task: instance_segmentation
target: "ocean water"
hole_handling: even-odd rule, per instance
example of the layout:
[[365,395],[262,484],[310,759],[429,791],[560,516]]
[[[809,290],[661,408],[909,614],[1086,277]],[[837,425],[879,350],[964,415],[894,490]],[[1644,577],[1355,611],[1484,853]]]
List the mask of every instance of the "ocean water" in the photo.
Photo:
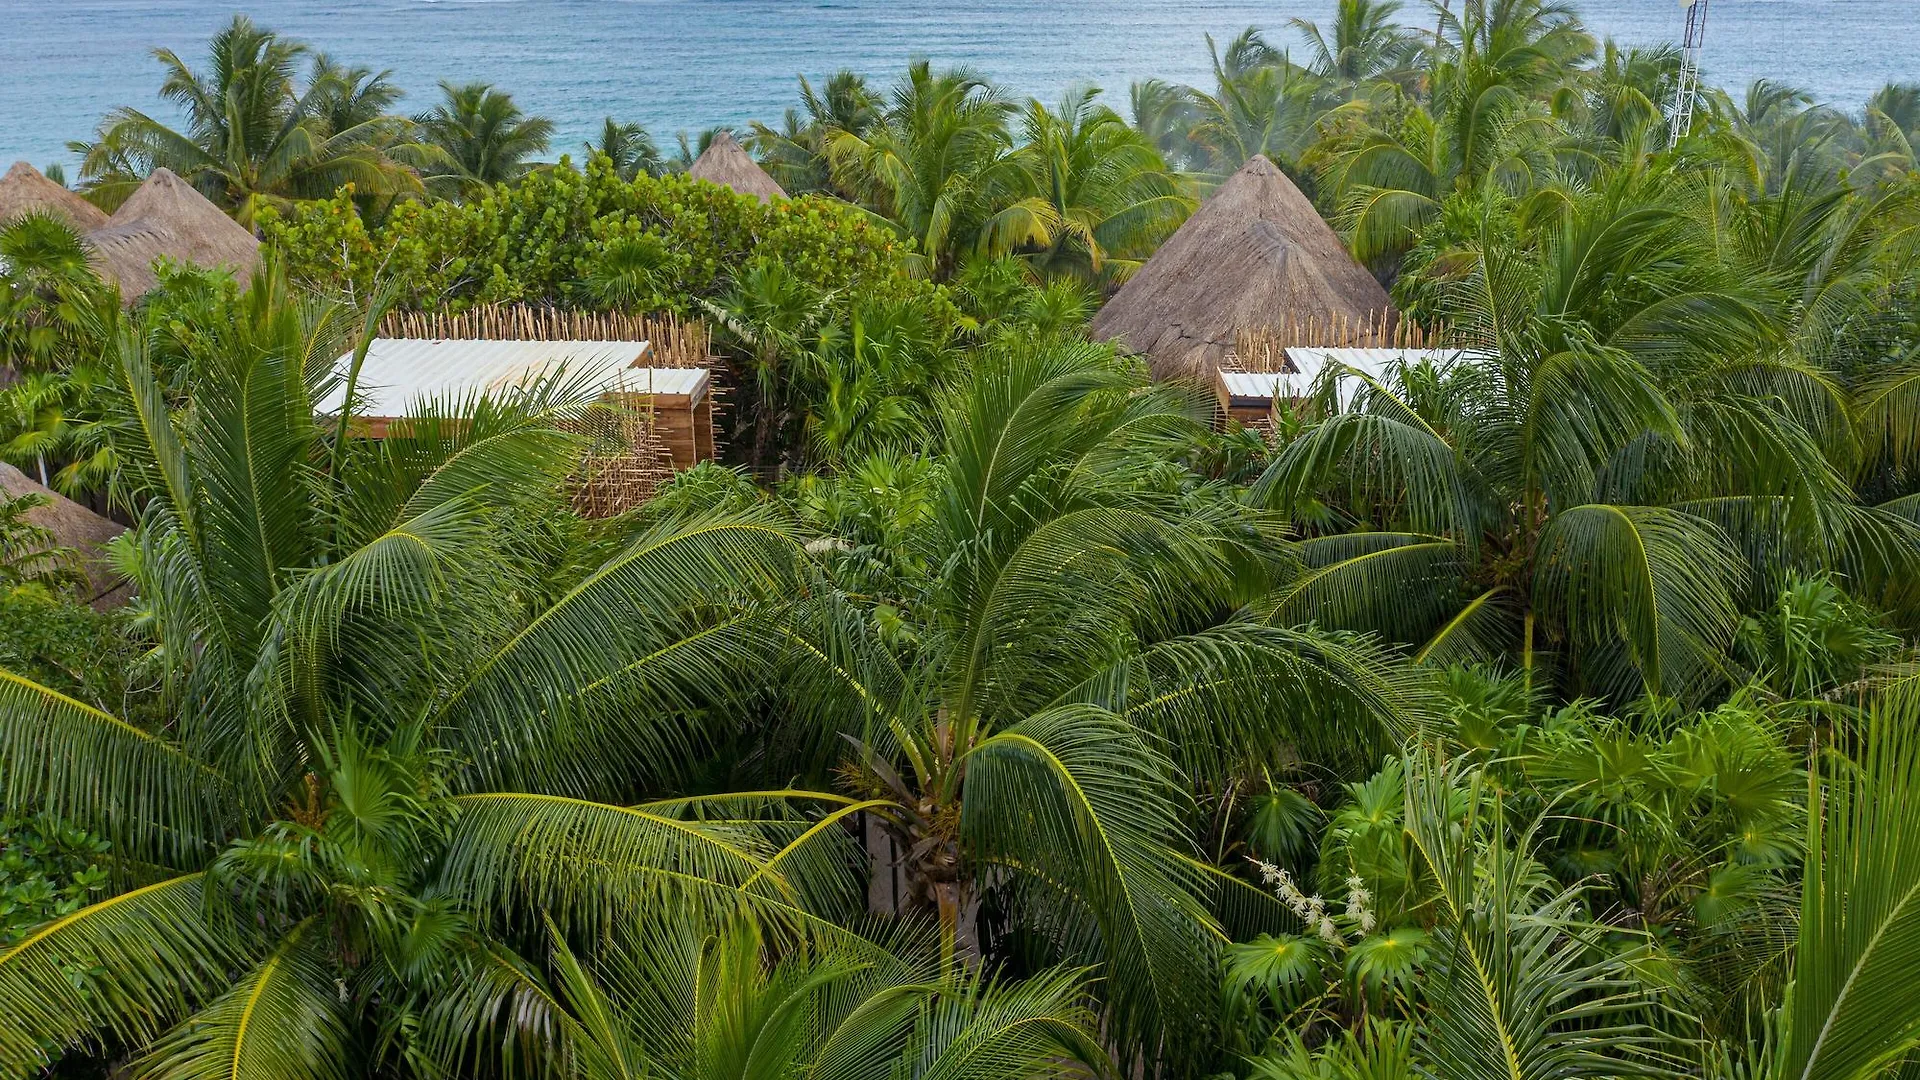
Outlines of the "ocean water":
[[[1335,0],[738,0],[0,0],[0,165],[22,157],[39,164],[67,160],[66,141],[86,137],[109,109],[128,104],[166,115],[153,48],[170,47],[198,68],[208,36],[237,11],[350,63],[390,69],[409,94],[402,107],[421,110],[437,97],[436,82],[486,80],[512,92],[523,108],[557,120],[556,153],[577,148],[608,115],[644,123],[666,147],[676,131],[761,119],[774,123],[796,99],[796,79],[850,67],[889,82],[913,56],[972,66],[1022,94],[1053,100],[1075,82],[1099,84],[1124,111],[1127,84],[1147,76],[1205,84],[1210,72],[1205,33],[1222,40],[1253,24],[1283,39],[1288,18],[1327,19]],[[1855,110],[1880,84],[1920,79],[1920,4],[1913,0],[1713,0],[1704,65],[1710,82],[1738,87],[1760,76],[1784,80]],[[1581,14],[1596,32],[1635,46],[1673,40],[1681,34],[1682,10],[1675,0],[1584,0]],[[1409,22],[1430,20],[1425,3],[1407,3]]]

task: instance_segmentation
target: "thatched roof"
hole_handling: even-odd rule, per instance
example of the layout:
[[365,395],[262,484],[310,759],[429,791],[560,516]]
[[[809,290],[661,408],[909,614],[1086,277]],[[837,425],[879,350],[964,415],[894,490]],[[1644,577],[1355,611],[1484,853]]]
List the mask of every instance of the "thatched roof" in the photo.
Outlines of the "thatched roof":
[[105,225],[109,216],[76,193],[48,179],[28,162],[18,161],[0,179],[0,225],[31,212],[46,212],[62,218],[76,230],[83,232]]
[[763,204],[775,197],[786,198],[786,193],[737,142],[730,133],[723,131],[715,135],[708,146],[688,170],[688,176],[728,187],[739,193],[756,196]]
[[[1102,308],[1091,325],[1091,333],[1151,360],[1156,377],[1212,377],[1241,332],[1287,325],[1379,325],[1391,318],[1391,302],[1384,288],[1348,253],[1340,239],[1290,179],[1265,156],[1256,156],[1223,184]],[[1328,341],[1301,344],[1348,344]]]
[[0,498],[10,500],[30,494],[38,494],[48,498],[48,504],[28,510],[24,519],[52,533],[54,546],[72,548],[78,553],[89,584],[88,599],[97,608],[117,606],[126,601],[131,589],[102,561],[102,550],[107,542],[125,531],[124,527],[41,485],[13,466],[0,461]]
[[244,287],[259,264],[259,240],[167,168],[157,168],[110,218],[107,225],[87,235],[103,274],[119,283],[123,300],[129,303],[155,286],[153,262],[160,257],[207,268],[230,268]]

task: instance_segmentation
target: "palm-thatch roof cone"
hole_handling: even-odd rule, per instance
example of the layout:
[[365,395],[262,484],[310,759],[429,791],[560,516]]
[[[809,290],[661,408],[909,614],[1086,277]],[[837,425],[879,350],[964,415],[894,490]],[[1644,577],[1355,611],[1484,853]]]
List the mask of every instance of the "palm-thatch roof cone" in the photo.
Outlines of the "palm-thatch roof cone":
[[34,212],[49,213],[63,220],[77,231],[83,232],[103,226],[109,221],[108,215],[78,194],[47,178],[28,162],[18,161],[0,179],[0,226]]
[[259,240],[169,169],[156,168],[111,217],[107,225],[87,235],[103,275],[119,283],[123,301],[129,303],[155,286],[157,280],[151,266],[161,256],[203,268],[229,268],[244,287],[259,264]]
[[688,171],[688,176],[728,187],[737,192],[754,196],[764,203],[776,197],[784,198],[788,195],[739,144],[729,132],[718,132]]
[[132,590],[104,561],[103,550],[106,544],[125,530],[124,526],[97,514],[36,482],[13,466],[0,461],[0,498],[11,500],[34,493],[46,497],[49,503],[28,510],[24,515],[25,521],[51,532],[53,546],[74,549],[88,581],[87,598],[94,607],[101,610],[125,604]]
[[[1386,290],[1350,255],[1339,237],[1292,181],[1266,157],[1256,156],[1217,189],[1101,309],[1090,326],[1091,335],[1149,359],[1156,378],[1212,378],[1242,331],[1308,325],[1383,326],[1396,317]],[[1352,344],[1328,341],[1302,344]]]

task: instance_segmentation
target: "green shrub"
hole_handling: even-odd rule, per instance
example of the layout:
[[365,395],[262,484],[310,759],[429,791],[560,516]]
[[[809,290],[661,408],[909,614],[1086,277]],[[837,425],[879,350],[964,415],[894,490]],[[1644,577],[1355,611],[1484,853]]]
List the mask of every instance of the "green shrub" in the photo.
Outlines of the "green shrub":
[[0,668],[97,706],[118,708],[127,668],[133,661],[133,646],[114,615],[96,611],[40,582],[0,586]]
[[[397,280],[403,308],[463,310],[479,303],[524,302],[691,313],[698,297],[713,297],[724,289],[733,270],[753,255],[770,256],[819,289],[874,295],[910,295],[937,290],[904,272],[909,244],[869,215],[845,203],[813,196],[764,204],[725,188],[679,175],[622,180],[606,158],[595,154],[581,173],[566,163],[467,202],[414,202],[397,207],[384,224],[370,230],[355,209],[351,188],[328,200],[300,203],[282,212],[262,213],[261,226],[294,281],[328,292],[366,296],[380,273]],[[621,289],[603,287],[614,276],[623,277]]]
[[104,862],[108,844],[90,833],[44,816],[30,817],[0,817],[0,948],[16,943],[33,928],[73,912],[105,893],[109,877]]

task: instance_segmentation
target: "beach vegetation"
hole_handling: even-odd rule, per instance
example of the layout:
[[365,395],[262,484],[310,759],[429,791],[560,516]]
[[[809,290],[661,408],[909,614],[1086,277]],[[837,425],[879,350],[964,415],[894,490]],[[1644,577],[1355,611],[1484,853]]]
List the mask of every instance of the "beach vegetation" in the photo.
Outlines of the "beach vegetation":
[[[43,213],[0,224],[0,455],[132,526],[93,561],[126,581],[124,608],[91,609],[35,495],[0,506],[0,1077],[244,1078],[669,1077],[1249,1080],[1883,1080],[1910,1072],[1920,1039],[1920,246],[1920,90],[1889,86],[1855,115],[1778,82],[1705,95],[1688,131],[1668,130],[1677,53],[1597,41],[1561,0],[1461,0],[1438,11],[1343,0],[1332,17],[1213,41],[1207,86],[1152,81],[1040,103],[962,67],[801,80],[796,108],[741,135],[785,197],[748,194],[684,175],[724,129],[670,139],[611,117],[577,160],[499,86],[457,84],[411,119],[392,80],[235,19],[198,69],[163,54],[180,130],[123,109],[88,144],[82,172],[96,201],[164,165],[259,233],[266,254],[252,277],[170,264],[135,304],[97,277],[84,234]],[[1334,364],[1261,423],[1221,421],[1215,393],[1088,335],[1093,316],[1225,178],[1260,154],[1288,176],[1437,351],[1370,370]],[[711,335],[726,447],[613,517],[576,513],[588,398],[563,376],[420,399],[369,439],[349,408],[318,417],[346,355],[392,310],[444,315],[505,304],[698,320]]]

